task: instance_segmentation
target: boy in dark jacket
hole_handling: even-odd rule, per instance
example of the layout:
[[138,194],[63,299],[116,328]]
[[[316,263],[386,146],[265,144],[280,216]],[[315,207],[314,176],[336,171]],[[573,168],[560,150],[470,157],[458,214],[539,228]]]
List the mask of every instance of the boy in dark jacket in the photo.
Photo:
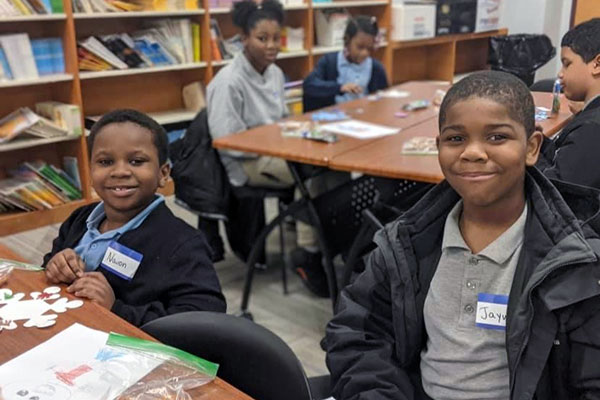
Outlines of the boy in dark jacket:
[[164,186],[169,175],[168,153],[166,133],[158,123],[144,114],[131,110],[117,110],[103,116],[92,128],[89,139],[92,186],[102,201],[78,209],[63,223],[51,251],[44,258],[45,274],[50,283],[69,283],[68,292],[97,303],[137,326],[159,317],[180,312],[197,310],[225,312],[226,306],[217,276],[210,260],[210,251],[202,234],[174,216],[164,203],[164,198],[156,193],[157,188]]
[[566,181],[596,188],[600,188],[600,170],[598,166],[598,157],[600,146],[600,18],[595,18],[575,27],[565,34],[561,43],[561,56],[562,66],[559,76],[565,96],[570,100],[584,103],[584,107],[554,140],[545,139],[538,166],[547,177]]
[[336,315],[327,327],[327,363],[331,373],[335,399],[512,399],[563,400],[600,398],[600,266],[598,256],[600,239],[591,226],[598,222],[599,194],[594,190],[561,183],[558,190],[535,168],[542,137],[534,128],[534,102],[526,86],[517,78],[501,72],[483,72],[470,75],[449,90],[440,108],[439,161],[446,180],[432,189],[422,200],[375,236],[377,247],[371,254],[364,273],[341,293]]

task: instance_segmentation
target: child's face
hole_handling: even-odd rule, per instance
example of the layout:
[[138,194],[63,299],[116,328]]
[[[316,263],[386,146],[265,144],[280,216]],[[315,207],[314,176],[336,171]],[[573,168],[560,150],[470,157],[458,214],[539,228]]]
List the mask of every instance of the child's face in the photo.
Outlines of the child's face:
[[100,130],[95,138],[91,154],[91,178],[93,187],[105,204],[105,209],[108,215],[120,214],[132,217],[145,208],[153,199],[157,188],[165,186],[170,170],[168,163],[160,166],[158,156],[158,151],[152,140],[152,133],[147,129],[130,122],[114,123],[107,125]]
[[581,56],[574,52],[568,47],[561,47],[561,57],[562,67],[558,75],[565,95],[569,100],[576,101],[586,101],[593,82],[593,73],[595,61],[593,60],[589,63],[585,63]]
[[349,61],[358,64],[362,63],[366,59],[371,56],[374,49],[375,43],[375,38],[374,36],[361,31],[359,31],[349,40],[346,46],[347,57]]
[[280,50],[281,44],[281,28],[278,22],[274,20],[263,19],[257,22],[254,28],[250,30],[249,35],[242,37],[246,52],[252,62],[262,70],[274,62]]
[[525,167],[534,165],[537,159],[542,139],[540,132],[534,132],[528,140],[525,129],[522,124],[511,119],[504,105],[486,98],[472,97],[452,105],[446,112],[446,119],[438,137],[439,161],[443,174],[449,183],[463,199],[465,206],[490,207],[504,204],[505,200],[513,199],[517,196],[524,196],[524,185]]

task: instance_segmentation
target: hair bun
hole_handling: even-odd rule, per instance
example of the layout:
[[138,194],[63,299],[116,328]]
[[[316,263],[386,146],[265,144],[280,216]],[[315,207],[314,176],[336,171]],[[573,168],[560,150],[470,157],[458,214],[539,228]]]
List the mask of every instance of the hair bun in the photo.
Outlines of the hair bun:
[[253,12],[259,9],[259,6],[252,0],[243,0],[234,3],[232,9],[232,18],[234,25],[235,25],[242,29],[246,28],[248,21],[250,17]]

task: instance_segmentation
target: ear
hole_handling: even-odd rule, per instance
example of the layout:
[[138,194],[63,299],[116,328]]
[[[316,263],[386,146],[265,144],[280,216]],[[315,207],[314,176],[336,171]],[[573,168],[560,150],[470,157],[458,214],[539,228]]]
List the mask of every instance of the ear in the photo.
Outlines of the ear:
[[600,77],[600,54],[598,54],[590,61],[592,75],[595,77]]
[[536,125],[536,129],[528,139],[527,141],[526,158],[526,166],[534,166],[538,159],[542,143],[544,139],[543,133],[539,130]]
[[159,178],[159,187],[163,188],[164,187],[166,186],[170,173],[171,168],[170,164],[167,162],[160,167],[159,172],[160,177]]
[[244,34],[246,33],[242,33],[240,34],[242,45],[243,43],[244,47],[247,45],[248,39],[248,35]]

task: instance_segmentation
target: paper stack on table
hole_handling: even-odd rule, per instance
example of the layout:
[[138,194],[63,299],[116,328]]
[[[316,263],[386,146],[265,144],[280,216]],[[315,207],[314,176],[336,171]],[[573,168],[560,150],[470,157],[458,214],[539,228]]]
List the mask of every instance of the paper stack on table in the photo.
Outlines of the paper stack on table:
[[370,139],[395,134],[399,132],[400,128],[391,127],[369,123],[362,121],[351,119],[333,123],[321,125],[320,128],[326,131],[359,139]]

